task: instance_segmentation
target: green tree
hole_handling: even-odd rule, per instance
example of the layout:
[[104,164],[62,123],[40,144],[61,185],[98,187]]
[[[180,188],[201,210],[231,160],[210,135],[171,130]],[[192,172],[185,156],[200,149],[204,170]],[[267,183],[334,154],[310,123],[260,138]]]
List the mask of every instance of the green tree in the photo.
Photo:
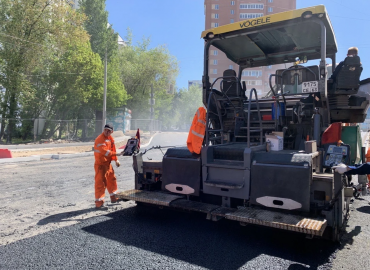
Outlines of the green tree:
[[127,102],[127,106],[133,111],[133,118],[149,118],[150,114],[150,106],[147,105],[150,98],[151,88],[153,86],[155,97],[155,114],[156,120],[164,116],[169,109],[173,96],[168,94],[169,86],[175,84],[175,79],[178,73],[178,64],[176,59],[169,52],[165,46],[158,46],[149,50],[150,40],[145,38],[135,46],[132,43],[132,34],[129,29],[126,39],[127,46],[123,48],[119,51],[119,56],[120,76],[123,83],[130,98]]
[[118,48],[118,34],[114,32],[111,25],[108,24],[108,13],[106,10],[105,0],[82,0],[80,3],[80,8],[83,13],[87,16],[87,20],[85,22],[85,28],[90,36],[90,41],[92,50],[100,55],[102,61],[104,61],[106,51],[107,53],[109,62],[117,54]]
[[[90,47],[90,43],[86,42],[84,43],[77,43],[70,46],[61,57],[54,62],[50,69],[50,73],[46,89],[46,94],[48,101],[45,109],[48,120],[69,119],[80,119],[93,118],[96,107],[102,104],[103,84],[103,80],[101,76],[103,68],[99,55],[93,52]],[[63,125],[54,121],[48,123],[48,127],[44,130],[45,136],[49,137],[54,134],[55,130],[59,128],[62,129]]]
[[[115,57],[111,59],[111,60],[108,64],[108,68],[109,72],[107,78],[107,108],[115,108],[122,107],[125,103],[126,105],[128,98],[129,100],[129,96],[127,93],[120,77],[120,65],[118,57]],[[101,105],[103,103],[100,103],[100,107]]]
[[[15,1],[11,0],[0,0],[0,7],[0,83],[6,89],[0,106],[2,118],[6,118],[15,119],[21,115],[20,109],[24,107],[24,102],[31,104],[36,97],[37,90],[34,86],[34,81],[31,75],[36,71],[45,70],[45,55],[50,55],[53,49],[56,52],[63,51],[69,44],[73,44],[74,40],[88,41],[88,36],[85,30],[83,29],[84,15],[75,12],[65,1],[45,0],[19,0]],[[8,123],[8,134],[7,141],[11,141],[11,136],[15,129],[17,122],[13,120]],[[3,138],[5,125],[4,120],[0,132],[0,138]]]
[[[90,36],[91,47],[94,52],[99,54],[102,61],[104,63],[106,53],[108,62],[107,73],[107,108],[121,107],[126,104],[126,102],[129,97],[125,89],[124,85],[120,79],[119,64],[117,56],[118,50],[118,34],[114,32],[111,25],[108,24],[108,13],[105,9],[105,0],[81,0],[80,7],[81,11],[87,16],[87,20],[85,22],[85,28]],[[101,108],[102,104],[101,102],[97,108]],[[102,78],[105,73],[101,73]]]
[[[176,93],[175,97],[172,104],[172,110],[173,114],[176,118],[176,125],[180,127],[184,125],[186,126],[190,126],[195,113],[199,107],[203,107],[202,98],[202,88],[195,85],[191,85],[188,89],[180,89],[178,93]],[[173,124],[175,123],[170,123]]]

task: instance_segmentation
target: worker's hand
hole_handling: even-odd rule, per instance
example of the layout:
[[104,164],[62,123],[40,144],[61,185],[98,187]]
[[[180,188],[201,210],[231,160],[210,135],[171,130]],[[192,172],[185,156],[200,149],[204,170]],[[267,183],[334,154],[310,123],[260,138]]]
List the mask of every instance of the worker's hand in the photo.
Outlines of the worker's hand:
[[116,167],[120,167],[120,163],[117,159],[115,162],[116,163]]
[[336,166],[333,166],[332,169],[333,169],[337,172],[341,174],[342,174],[348,171],[348,167],[345,164],[341,163]]

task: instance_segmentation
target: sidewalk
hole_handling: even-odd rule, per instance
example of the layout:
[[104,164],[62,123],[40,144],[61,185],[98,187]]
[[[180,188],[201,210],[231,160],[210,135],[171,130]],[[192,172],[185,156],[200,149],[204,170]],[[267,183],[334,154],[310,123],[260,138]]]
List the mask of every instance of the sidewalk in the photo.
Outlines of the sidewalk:
[[[8,147],[5,145],[0,145],[0,149],[7,149],[11,150],[12,153],[28,151],[39,151],[52,149],[67,148],[73,147],[88,146],[93,146],[95,142],[72,142],[68,143],[60,143],[62,144],[54,143],[37,144],[27,145],[9,145]],[[118,144],[116,143],[126,142],[130,136],[123,136],[115,138],[115,143]]]

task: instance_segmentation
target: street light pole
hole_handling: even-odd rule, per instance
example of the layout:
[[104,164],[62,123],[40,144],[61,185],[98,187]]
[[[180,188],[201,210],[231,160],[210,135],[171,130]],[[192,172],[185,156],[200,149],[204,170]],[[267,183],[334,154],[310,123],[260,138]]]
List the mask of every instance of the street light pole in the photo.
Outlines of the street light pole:
[[106,49],[105,56],[104,73],[104,88],[103,105],[103,111],[102,124],[102,128],[103,130],[106,123],[106,108],[107,90],[107,51]]
[[150,132],[154,131],[153,130],[153,124],[154,108],[154,89],[153,84],[151,84],[151,88],[150,103],[151,104],[150,111],[150,117],[151,121],[150,126]]

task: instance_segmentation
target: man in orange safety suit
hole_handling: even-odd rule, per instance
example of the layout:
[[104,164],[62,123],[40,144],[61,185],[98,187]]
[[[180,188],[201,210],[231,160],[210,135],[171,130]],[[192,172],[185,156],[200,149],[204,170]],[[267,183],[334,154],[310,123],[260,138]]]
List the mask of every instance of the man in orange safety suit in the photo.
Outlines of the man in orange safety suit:
[[113,159],[115,162],[117,167],[119,167],[120,163],[116,157],[122,155],[122,153],[116,153],[116,149],[113,138],[110,133],[113,133],[113,126],[110,124],[106,124],[102,133],[95,139],[94,150],[95,162],[94,166],[95,170],[95,204],[97,209],[103,209],[105,194],[105,189],[107,189],[110,195],[111,202],[113,203],[118,202],[118,198],[116,197],[117,189],[117,182],[111,162]]

